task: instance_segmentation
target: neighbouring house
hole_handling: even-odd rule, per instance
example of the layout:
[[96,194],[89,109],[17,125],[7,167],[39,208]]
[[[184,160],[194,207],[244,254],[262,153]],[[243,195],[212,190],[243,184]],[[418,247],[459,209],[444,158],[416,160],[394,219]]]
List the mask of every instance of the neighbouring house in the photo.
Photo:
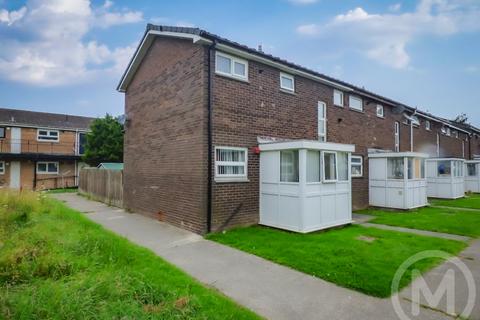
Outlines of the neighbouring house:
[[69,115],[0,108],[0,187],[7,187],[15,189],[33,189],[37,190],[78,186],[78,171],[84,165],[81,161],[81,156],[84,152],[84,146],[86,139],[86,133],[93,118]]
[[99,169],[116,170],[123,170],[124,165],[122,164],[124,163],[115,163],[103,162],[105,163],[101,163],[96,167]]
[[[368,153],[380,151],[424,153],[434,157],[473,158],[471,143],[472,131],[449,121],[361,88],[196,28],[149,25],[117,88],[121,92],[125,92],[125,131],[124,164],[125,206],[129,209],[151,215],[183,228],[200,233],[215,231],[234,226],[258,223],[260,215],[260,156],[262,145],[279,141],[294,141],[303,140],[356,145],[349,161],[352,191],[352,207],[357,210],[369,205],[369,176]],[[298,171],[298,162],[295,156],[280,157],[279,170],[289,170],[289,175]],[[322,182],[326,180],[325,175],[325,159],[319,161]],[[282,186],[299,182],[295,181],[279,181]]]

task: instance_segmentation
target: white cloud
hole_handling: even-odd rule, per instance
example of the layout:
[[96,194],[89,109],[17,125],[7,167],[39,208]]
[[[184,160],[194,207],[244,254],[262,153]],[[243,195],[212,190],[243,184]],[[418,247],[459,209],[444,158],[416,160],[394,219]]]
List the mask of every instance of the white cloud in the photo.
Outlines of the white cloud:
[[408,45],[414,40],[426,36],[447,36],[463,32],[475,32],[480,30],[480,4],[474,0],[421,0],[414,11],[394,14],[372,14],[359,7],[342,14],[337,15],[328,24],[305,24],[297,27],[297,32],[302,35],[311,36],[329,37],[333,36],[345,46],[360,51],[370,58],[380,63],[394,68],[401,69],[409,67],[411,59],[407,49]]
[[312,4],[318,2],[318,0],[287,0],[290,2],[294,4],[301,5],[305,5]]
[[469,66],[465,68],[465,72],[473,74],[478,73],[480,73],[480,67],[478,66],[477,66],[471,65],[473,66]]
[[167,25],[179,26],[184,27],[195,27],[195,24],[188,21],[182,20],[176,20],[166,17],[152,17],[151,19],[150,17],[150,22],[154,24]]
[[400,3],[397,3],[393,4],[388,7],[389,11],[396,12],[400,11],[402,4]]
[[137,22],[143,19],[141,12],[124,10],[121,12],[113,11],[114,2],[106,1],[102,7],[92,8],[90,0],[29,0],[22,9],[4,13],[4,8],[0,13],[0,33],[4,37],[0,39],[0,77],[10,80],[41,86],[55,86],[82,82],[97,79],[101,76],[109,75],[118,76],[127,64],[135,49],[133,45],[125,47],[109,48],[106,44],[85,40],[86,36],[97,27],[105,28],[116,25]]

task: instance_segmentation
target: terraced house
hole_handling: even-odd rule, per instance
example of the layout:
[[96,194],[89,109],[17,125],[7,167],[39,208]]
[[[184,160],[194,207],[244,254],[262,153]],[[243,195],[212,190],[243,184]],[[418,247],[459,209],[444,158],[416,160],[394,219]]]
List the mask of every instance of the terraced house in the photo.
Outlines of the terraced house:
[[7,187],[15,189],[47,189],[76,186],[79,169],[82,165],[81,159],[84,149],[86,133],[93,118],[68,115],[18,110],[0,108],[0,187]]
[[[368,152],[374,150],[388,150],[393,152],[420,151],[435,157],[454,157],[471,158],[478,146],[472,146],[472,131],[468,128],[342,81],[223,38],[200,29],[149,25],[117,89],[125,94],[126,131],[125,140],[125,205],[130,209],[152,215],[184,228],[200,233],[219,230],[230,226],[257,223],[259,216],[259,144],[271,141],[309,140],[356,145],[350,162],[353,209],[368,207]],[[282,168],[296,168],[296,157],[282,159]]]

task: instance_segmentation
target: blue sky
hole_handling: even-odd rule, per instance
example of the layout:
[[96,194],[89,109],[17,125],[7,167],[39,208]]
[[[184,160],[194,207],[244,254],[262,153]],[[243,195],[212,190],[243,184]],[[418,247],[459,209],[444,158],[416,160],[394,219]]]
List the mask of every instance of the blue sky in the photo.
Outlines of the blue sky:
[[195,26],[253,47],[262,44],[264,51],[405,103],[447,118],[452,118],[464,111],[472,123],[480,125],[480,0],[356,1],[299,0],[177,1],[134,1],[42,0],[10,1],[0,0],[0,106],[22,109],[99,116],[109,113],[116,115],[123,113],[123,95],[115,90],[118,81],[144,31],[146,23],[173,25]]

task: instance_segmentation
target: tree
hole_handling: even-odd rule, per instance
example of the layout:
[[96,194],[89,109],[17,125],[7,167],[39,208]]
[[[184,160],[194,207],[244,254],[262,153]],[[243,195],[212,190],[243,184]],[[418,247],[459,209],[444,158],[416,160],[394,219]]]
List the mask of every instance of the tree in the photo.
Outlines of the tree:
[[123,142],[124,138],[123,129],[123,125],[115,118],[108,114],[103,118],[95,119],[90,126],[90,131],[87,135],[87,139],[85,147],[85,153],[83,157],[83,161],[92,166],[96,166],[102,162],[123,162]]

